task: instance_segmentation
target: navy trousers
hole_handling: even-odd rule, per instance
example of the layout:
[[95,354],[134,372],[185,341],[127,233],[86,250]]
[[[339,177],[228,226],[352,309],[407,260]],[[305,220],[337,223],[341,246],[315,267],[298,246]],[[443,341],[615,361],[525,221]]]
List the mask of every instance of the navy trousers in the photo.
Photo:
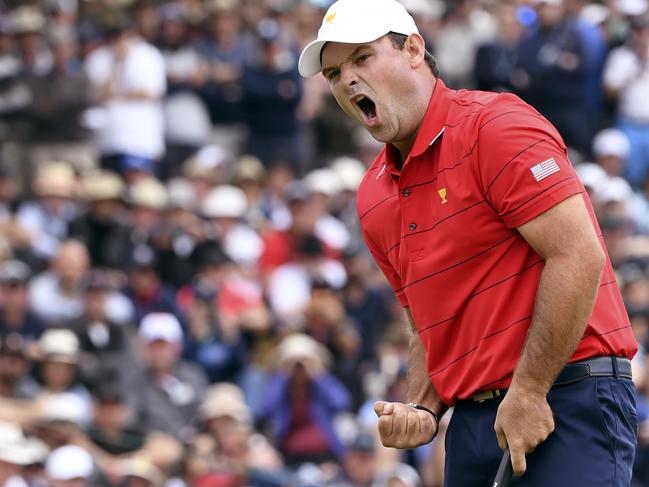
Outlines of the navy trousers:
[[[548,395],[548,401],[555,417],[555,431],[527,457],[527,472],[522,476],[513,478],[511,487],[626,487],[630,486],[636,443],[638,422],[632,380],[605,377],[590,377],[571,384],[553,388]],[[454,409],[446,437],[445,487],[487,487],[492,485],[502,454],[495,437],[494,426],[497,410],[502,398],[481,402],[461,401]]]

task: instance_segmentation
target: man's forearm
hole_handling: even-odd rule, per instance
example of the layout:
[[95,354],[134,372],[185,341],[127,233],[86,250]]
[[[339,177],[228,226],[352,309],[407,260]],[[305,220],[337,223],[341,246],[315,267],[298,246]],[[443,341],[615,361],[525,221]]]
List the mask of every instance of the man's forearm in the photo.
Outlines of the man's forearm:
[[414,402],[423,405],[436,413],[440,418],[447,408],[439,397],[432,384],[428,374],[426,354],[422,343],[415,326],[410,310],[406,308],[410,324],[410,334],[409,349],[407,383],[407,402]]
[[514,373],[511,388],[520,387],[526,390],[546,394],[556,377],[574,352],[583,334],[595,300],[603,264],[598,255],[590,256],[563,256],[548,260],[542,273],[537,293],[532,323],[518,364]]

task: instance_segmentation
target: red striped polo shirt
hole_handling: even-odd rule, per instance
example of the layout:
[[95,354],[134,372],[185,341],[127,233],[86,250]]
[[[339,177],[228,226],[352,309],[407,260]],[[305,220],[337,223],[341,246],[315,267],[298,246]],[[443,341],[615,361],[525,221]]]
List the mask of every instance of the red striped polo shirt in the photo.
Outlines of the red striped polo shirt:
[[[603,248],[602,236],[589,200],[568,159],[566,148],[557,130],[535,110],[513,95],[449,89],[438,79],[423,122],[408,158],[399,171],[397,149],[387,144],[365,176],[358,190],[357,205],[365,241],[403,306],[409,306],[426,352],[429,377],[443,401],[449,405],[480,390],[508,387],[533,316],[535,297],[544,262],[515,229],[574,194],[582,194]],[[634,356],[636,345],[608,255],[594,307],[572,361],[604,355]]]

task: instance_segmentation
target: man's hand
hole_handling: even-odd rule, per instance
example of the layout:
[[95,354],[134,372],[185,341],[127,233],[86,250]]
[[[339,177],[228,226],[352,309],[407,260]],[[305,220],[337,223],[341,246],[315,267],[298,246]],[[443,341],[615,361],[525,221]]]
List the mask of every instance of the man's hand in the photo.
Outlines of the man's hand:
[[427,411],[416,409],[403,403],[378,401],[374,405],[374,410],[378,417],[378,428],[382,444],[386,447],[392,447],[401,449],[414,448],[430,442],[437,434],[438,426],[434,417]]
[[532,393],[517,389],[510,389],[499,406],[494,427],[499,445],[503,450],[508,445],[511,453],[512,468],[515,475],[519,476],[523,475],[526,469],[526,460],[525,455],[531,452],[548,437],[555,427],[552,413],[544,394]]

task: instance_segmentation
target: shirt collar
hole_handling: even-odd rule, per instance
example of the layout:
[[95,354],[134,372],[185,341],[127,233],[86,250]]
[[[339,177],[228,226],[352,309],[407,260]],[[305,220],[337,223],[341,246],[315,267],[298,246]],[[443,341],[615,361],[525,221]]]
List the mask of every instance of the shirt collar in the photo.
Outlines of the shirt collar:
[[[439,138],[445,129],[446,120],[452,97],[455,91],[448,88],[439,77],[436,81],[434,89],[421,125],[414,143],[408,158],[419,156]],[[388,166],[395,169],[399,167],[398,163],[400,156],[399,151],[391,144],[386,144],[386,162]]]

